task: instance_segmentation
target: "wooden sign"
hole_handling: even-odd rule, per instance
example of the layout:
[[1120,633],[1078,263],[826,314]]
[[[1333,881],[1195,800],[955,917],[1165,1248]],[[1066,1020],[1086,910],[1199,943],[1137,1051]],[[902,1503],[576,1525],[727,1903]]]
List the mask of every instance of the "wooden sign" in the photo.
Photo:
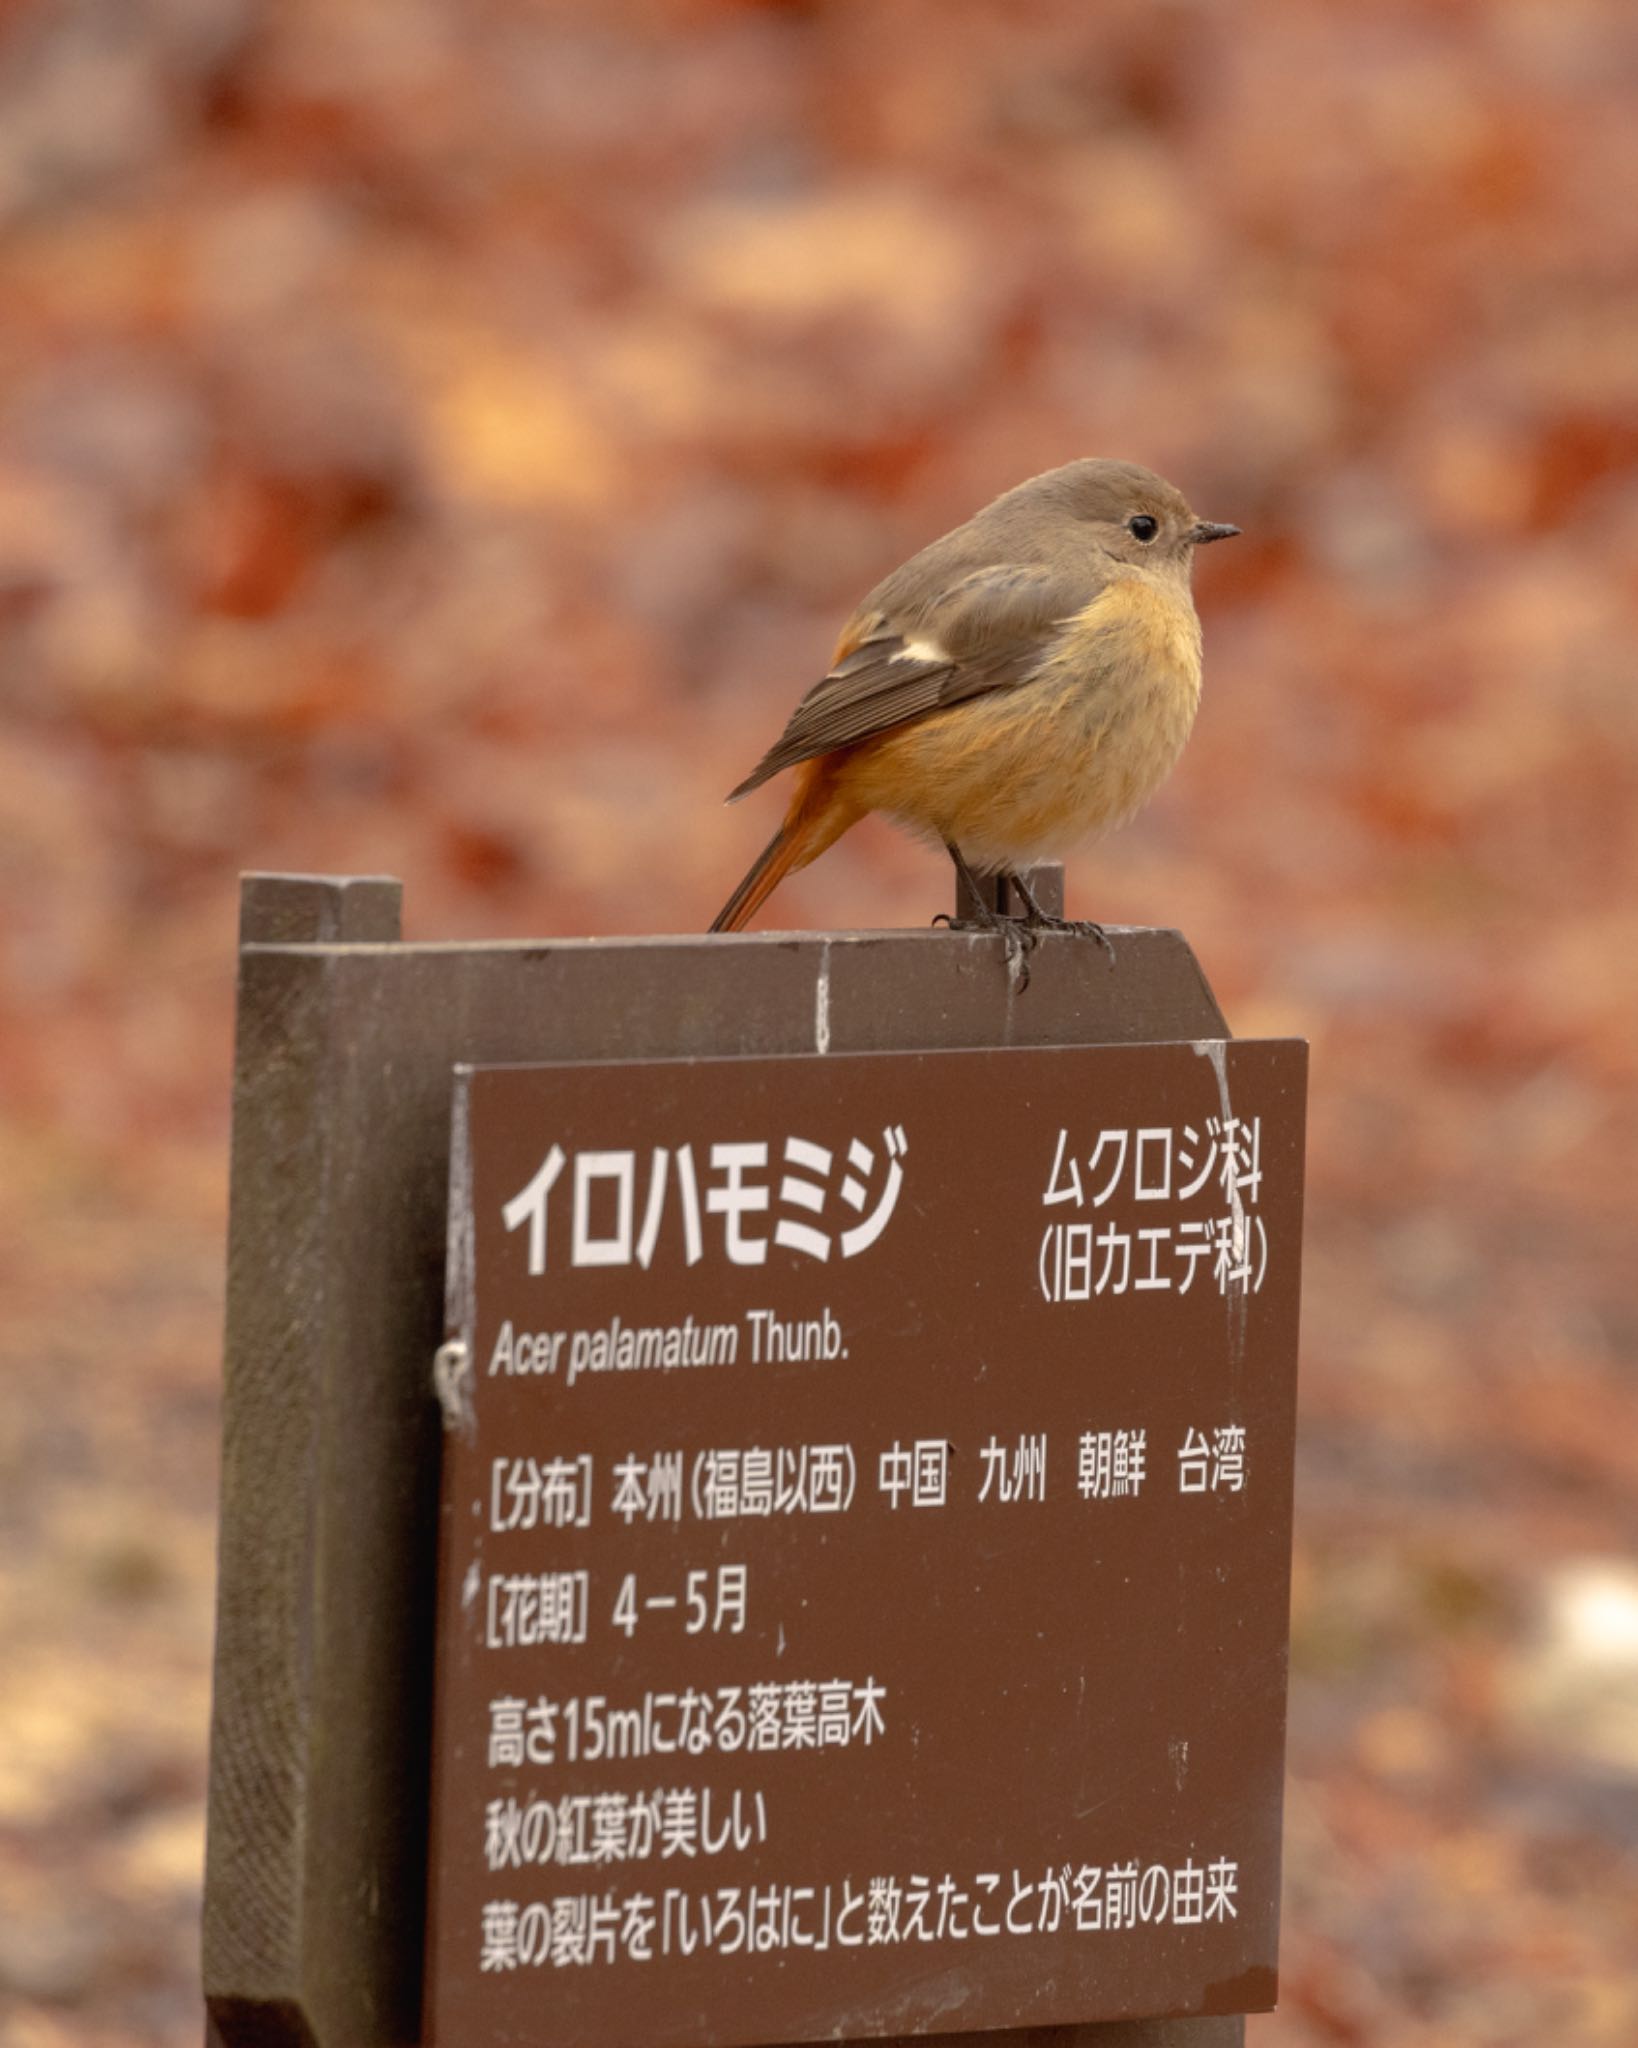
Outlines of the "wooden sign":
[[1305,1066],[1300,1044],[1212,1042],[462,1069],[456,1084],[425,2029],[436,2048],[480,2041],[615,2048],[711,2048],[1267,2009],[1275,1993]]

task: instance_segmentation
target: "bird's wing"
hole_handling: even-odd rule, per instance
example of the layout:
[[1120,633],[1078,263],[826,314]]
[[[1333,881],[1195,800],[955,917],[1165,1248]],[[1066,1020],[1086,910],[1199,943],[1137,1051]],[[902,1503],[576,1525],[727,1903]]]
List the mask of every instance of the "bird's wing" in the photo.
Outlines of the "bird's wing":
[[1031,679],[1058,627],[1095,599],[1105,580],[1094,567],[1068,569],[1027,564],[1003,564],[970,572],[906,615],[896,607],[860,613],[844,634],[836,664],[801,698],[780,738],[728,799],[737,799],[787,767],[860,741],[984,693],[1014,687]]

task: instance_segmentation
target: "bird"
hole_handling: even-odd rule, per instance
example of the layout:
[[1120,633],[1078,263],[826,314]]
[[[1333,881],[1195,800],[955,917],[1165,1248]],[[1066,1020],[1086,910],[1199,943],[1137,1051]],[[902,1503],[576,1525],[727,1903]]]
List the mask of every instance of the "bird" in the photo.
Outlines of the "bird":
[[[1101,925],[1049,916],[1022,879],[1021,870],[1121,824],[1149,799],[1172,768],[1191,730],[1201,693],[1202,635],[1190,588],[1196,547],[1239,534],[1239,526],[1197,518],[1178,488],[1135,462],[1085,456],[1021,482],[894,570],[867,595],[844,627],[829,670],[800,698],[779,736],[726,800],[735,803],[787,768],[797,772],[783,821],[709,927],[712,932],[740,931],[783,879],[817,859],[860,819],[875,811],[946,850],[980,910],[976,925],[1004,938],[1009,977],[1027,987],[1029,954],[1045,930],[1071,931],[1109,945]],[[1006,878],[1024,909],[1021,919],[988,908],[974,872]]]

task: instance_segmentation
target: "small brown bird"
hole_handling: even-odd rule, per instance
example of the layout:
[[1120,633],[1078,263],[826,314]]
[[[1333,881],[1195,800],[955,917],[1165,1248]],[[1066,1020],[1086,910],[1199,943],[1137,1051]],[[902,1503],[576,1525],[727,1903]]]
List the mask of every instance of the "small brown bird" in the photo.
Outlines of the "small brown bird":
[[864,815],[877,810],[944,847],[970,884],[975,870],[1008,877],[1026,909],[1022,921],[984,912],[981,923],[1006,938],[1009,962],[1027,982],[1026,955],[1043,929],[1069,929],[1104,940],[1101,927],[1048,917],[1019,880],[1019,869],[1123,822],[1150,797],[1173,765],[1193,724],[1201,687],[1201,633],[1189,586],[1195,546],[1238,534],[1237,526],[1198,520],[1176,488],[1137,465],[1089,457],[1029,479],[914,556],[871,591],[843,630],[830,671],[800,700],[780,737],[728,799],[735,801],[787,767],[800,767],[786,818],[710,928],[740,930],[783,878],[813,861]]

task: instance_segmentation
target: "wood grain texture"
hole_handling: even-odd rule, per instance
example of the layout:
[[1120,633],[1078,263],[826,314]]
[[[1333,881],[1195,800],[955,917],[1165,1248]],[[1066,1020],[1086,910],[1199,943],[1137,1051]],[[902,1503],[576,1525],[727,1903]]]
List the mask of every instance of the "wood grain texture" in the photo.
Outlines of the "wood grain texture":
[[[429,1369],[441,1332],[452,1064],[456,1063],[1136,1042],[1228,1035],[1192,952],[1174,931],[1114,931],[1116,959],[1072,936],[1043,939],[1025,995],[1011,994],[997,939],[935,931],[408,946],[392,942],[397,897],[352,885],[258,878],[247,891],[247,929],[372,931],[364,942],[250,942],[242,949],[235,1081],[218,1623],[204,1932],[204,1982],[211,2031],[220,2048],[379,2048],[416,2041],[419,2023],[439,1435]],[[1233,2048],[1241,2022],[1193,2021],[987,2035],[1016,2048]]]

